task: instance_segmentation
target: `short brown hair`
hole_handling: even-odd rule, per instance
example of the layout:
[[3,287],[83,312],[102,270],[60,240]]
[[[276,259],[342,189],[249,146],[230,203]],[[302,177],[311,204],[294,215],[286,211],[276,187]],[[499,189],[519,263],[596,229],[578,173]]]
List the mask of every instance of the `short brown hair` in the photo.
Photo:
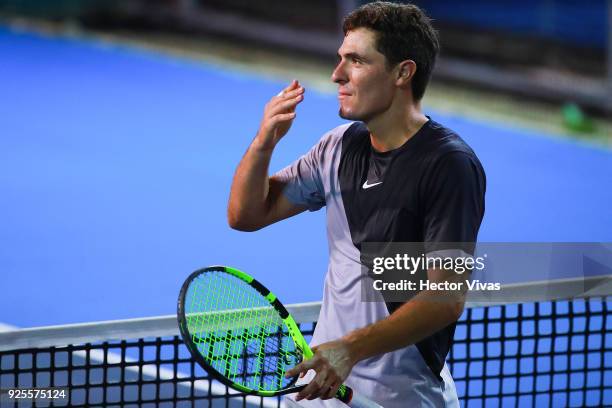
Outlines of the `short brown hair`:
[[410,59],[416,63],[417,69],[412,81],[412,90],[415,101],[421,101],[433,70],[439,49],[438,36],[429,19],[421,9],[414,5],[379,1],[362,5],[344,18],[343,29],[345,35],[350,31],[360,28],[367,28],[373,30],[376,34],[376,49],[385,56],[387,67],[390,69],[402,61]]

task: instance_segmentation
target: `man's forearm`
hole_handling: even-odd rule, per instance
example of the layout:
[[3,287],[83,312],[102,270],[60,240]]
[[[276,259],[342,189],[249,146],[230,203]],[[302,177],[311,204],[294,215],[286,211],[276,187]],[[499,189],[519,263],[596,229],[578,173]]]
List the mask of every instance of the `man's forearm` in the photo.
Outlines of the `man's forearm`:
[[249,147],[238,166],[233,179],[228,206],[228,220],[231,227],[234,228],[248,230],[257,229],[252,220],[261,220],[266,212],[267,200],[269,189],[269,182],[268,169],[272,154],[272,150],[266,150],[258,147],[257,137]]
[[[296,115],[295,110],[297,105],[303,100],[304,88],[299,85],[298,81],[294,80],[289,86],[266,104],[263,117],[257,135],[242,159],[234,175],[228,205],[228,222],[232,228],[248,231],[253,231],[278,220],[298,213],[303,210],[281,200],[279,205],[279,190],[283,187],[274,182],[271,191],[268,169],[273,150],[277,143],[288,131]],[[274,214],[270,214],[273,206],[276,210]]]
[[418,342],[457,321],[463,311],[464,298],[463,294],[454,292],[445,296],[439,291],[422,291],[388,317],[364,328],[356,330],[350,333],[342,339],[347,343],[350,350],[350,354],[355,363],[364,359],[399,349]]

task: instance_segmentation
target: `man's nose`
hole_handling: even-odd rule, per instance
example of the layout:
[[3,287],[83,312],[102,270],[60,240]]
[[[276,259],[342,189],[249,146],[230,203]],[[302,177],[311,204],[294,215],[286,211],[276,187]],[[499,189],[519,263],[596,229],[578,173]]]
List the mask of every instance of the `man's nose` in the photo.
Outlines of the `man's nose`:
[[342,83],[347,82],[347,77],[345,72],[344,71],[344,64],[340,61],[335,68],[332,73],[331,78],[334,83]]

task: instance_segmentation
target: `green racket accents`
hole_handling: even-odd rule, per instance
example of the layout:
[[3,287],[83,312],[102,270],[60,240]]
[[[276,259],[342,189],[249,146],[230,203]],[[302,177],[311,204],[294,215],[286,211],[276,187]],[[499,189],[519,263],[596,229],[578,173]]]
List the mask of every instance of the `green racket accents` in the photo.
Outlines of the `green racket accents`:
[[179,327],[189,350],[199,363],[224,383],[243,392],[267,396],[277,395],[292,386],[296,379],[285,379],[285,372],[304,358],[304,350],[310,351],[296,324],[274,294],[250,276],[234,268],[222,267],[213,267],[194,272],[183,286],[179,302]]
[[[295,392],[303,389],[305,385],[295,386],[297,377],[285,379],[285,372],[305,359],[311,358],[313,353],[295,321],[277,297],[258,281],[247,274],[234,268],[222,266],[213,266],[193,272],[183,285],[179,296],[178,307],[179,328],[185,344],[196,361],[214,377],[225,384],[244,393],[265,396],[272,396]],[[337,397],[345,402],[350,400],[352,392],[349,387],[341,386]]]

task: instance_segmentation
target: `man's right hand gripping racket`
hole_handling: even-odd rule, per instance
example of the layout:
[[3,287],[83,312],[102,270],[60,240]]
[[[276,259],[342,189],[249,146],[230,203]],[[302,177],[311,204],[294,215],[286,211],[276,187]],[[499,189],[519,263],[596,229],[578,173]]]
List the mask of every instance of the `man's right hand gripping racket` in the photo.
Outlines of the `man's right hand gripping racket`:
[[[178,323],[183,340],[194,359],[212,376],[226,385],[243,393],[268,397],[299,392],[306,385],[296,385],[297,377],[285,378],[285,372],[305,359],[311,358],[313,353],[292,317],[276,296],[255,279],[245,273],[233,268],[222,266],[214,266],[194,271],[181,287],[178,303]],[[351,407],[360,408],[380,408],[379,405],[356,394],[348,386],[342,385],[335,397]]]

